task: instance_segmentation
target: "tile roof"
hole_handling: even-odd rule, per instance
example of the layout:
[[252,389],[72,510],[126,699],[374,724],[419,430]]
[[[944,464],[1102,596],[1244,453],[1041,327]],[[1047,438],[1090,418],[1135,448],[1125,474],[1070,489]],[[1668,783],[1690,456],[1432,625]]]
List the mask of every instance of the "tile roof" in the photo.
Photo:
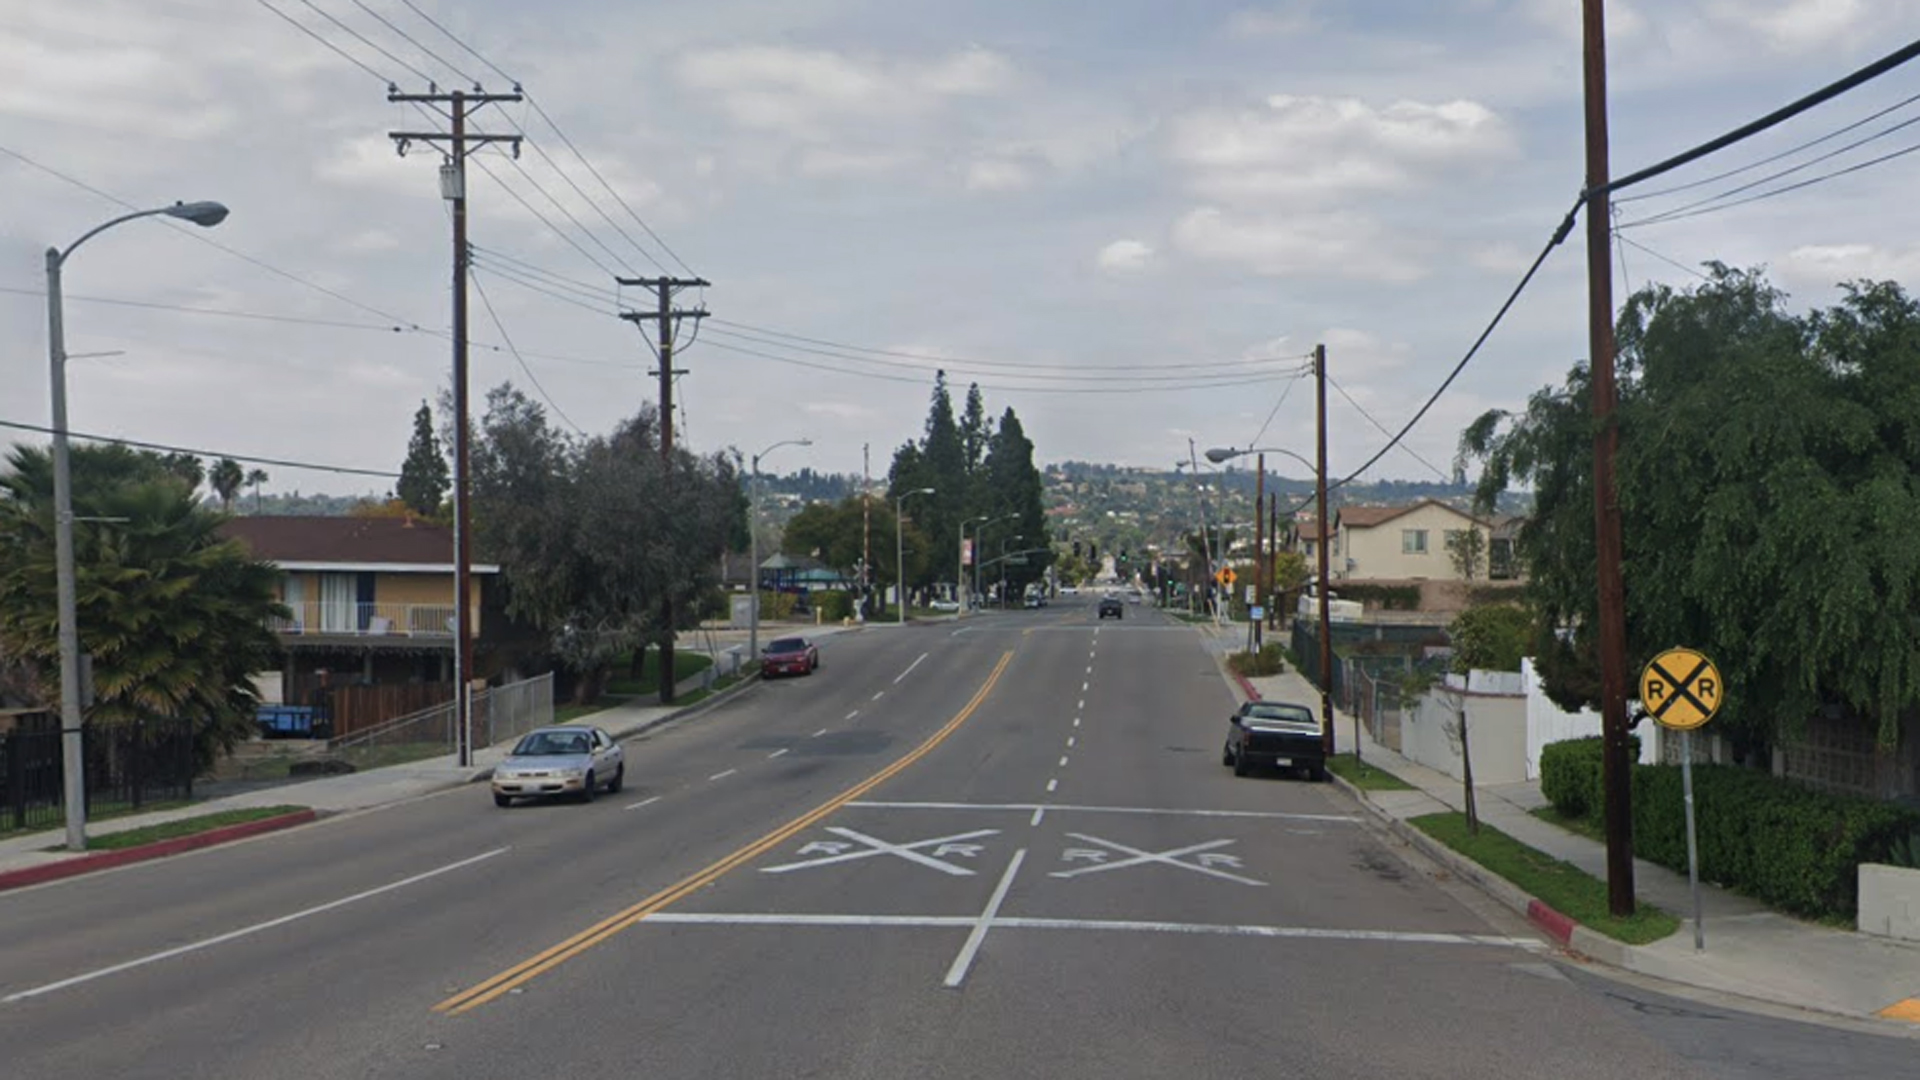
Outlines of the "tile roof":
[[[412,519],[308,516],[242,516],[231,519],[221,527],[222,535],[242,541],[257,558],[283,564],[379,564],[399,566],[450,566],[454,560],[453,532],[446,527]],[[497,567],[474,565],[475,572],[497,572]]]

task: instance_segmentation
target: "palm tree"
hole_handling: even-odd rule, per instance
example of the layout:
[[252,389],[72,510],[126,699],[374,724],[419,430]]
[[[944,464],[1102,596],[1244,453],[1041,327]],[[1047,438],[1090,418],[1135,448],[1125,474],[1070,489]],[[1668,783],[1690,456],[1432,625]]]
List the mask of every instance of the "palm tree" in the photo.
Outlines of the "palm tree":
[[258,514],[260,507],[260,485],[268,480],[269,476],[265,470],[258,468],[254,468],[245,475],[245,484],[252,487],[254,499],[254,512]]
[[[116,446],[74,447],[75,514],[93,521],[76,536],[78,623],[82,645],[92,657],[95,693],[89,721],[180,720],[194,723],[203,763],[210,763],[215,747],[231,745],[251,732],[258,699],[250,676],[277,667],[282,653],[268,622],[286,611],[276,598],[278,575],[272,565],[252,559],[238,543],[219,536],[223,515],[200,503],[155,456]],[[38,447],[18,447],[7,457],[8,472],[0,478],[0,638],[43,671],[43,685],[55,685],[58,657],[50,456]]]
[[208,480],[221,502],[222,509],[230,512],[235,496],[246,481],[246,475],[237,461],[229,457],[222,457],[215,462],[208,474]]

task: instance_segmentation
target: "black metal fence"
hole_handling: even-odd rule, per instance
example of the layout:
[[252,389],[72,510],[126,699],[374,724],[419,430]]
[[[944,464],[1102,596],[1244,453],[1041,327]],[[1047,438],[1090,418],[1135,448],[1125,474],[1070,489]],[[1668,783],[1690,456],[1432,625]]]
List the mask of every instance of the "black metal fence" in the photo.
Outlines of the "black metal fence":
[[[151,803],[191,799],[194,776],[198,769],[193,730],[188,722],[161,721],[87,726],[82,734],[88,816],[137,810]],[[56,727],[24,727],[0,734],[0,831],[55,828],[64,822],[64,785],[62,735]]]

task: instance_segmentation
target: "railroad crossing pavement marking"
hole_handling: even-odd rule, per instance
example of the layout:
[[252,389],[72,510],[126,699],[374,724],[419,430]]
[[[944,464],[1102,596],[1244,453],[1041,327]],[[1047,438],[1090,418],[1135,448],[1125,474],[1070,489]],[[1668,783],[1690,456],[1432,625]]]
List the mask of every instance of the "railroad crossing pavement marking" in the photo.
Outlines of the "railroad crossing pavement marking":
[[[1218,869],[1217,864],[1241,869],[1241,860],[1236,856],[1213,851],[1237,842],[1232,839],[1215,840],[1161,852],[1150,852],[1082,833],[1068,833],[1070,837],[1100,847],[1088,848],[1068,848],[1061,857],[1069,863],[1082,862],[1089,864],[1069,870],[1051,872],[1051,877],[1064,879],[1148,864],[1166,865],[1251,886],[1261,887],[1267,883]],[[1129,856],[1117,861],[1107,862],[1115,853]],[[1194,855],[1194,862],[1184,861],[1182,856]]]
[[1065,804],[933,802],[915,801],[855,800],[844,804],[845,809],[915,809],[944,811],[965,810],[996,812],[1027,812],[1044,807],[1049,812],[1240,818],[1349,824],[1359,824],[1362,819],[1353,815],[1319,814],[1273,811],[1190,809]]
[[[941,856],[972,858],[980,853],[982,845],[966,842],[998,834],[1000,830],[987,829],[901,844],[897,844],[842,827],[829,827],[825,831],[852,841],[812,841],[799,850],[798,855],[818,854],[822,857],[763,868],[762,873],[782,873],[853,861],[887,854],[955,876],[973,876],[974,870],[944,861]],[[935,848],[931,855],[922,853],[921,848]]]

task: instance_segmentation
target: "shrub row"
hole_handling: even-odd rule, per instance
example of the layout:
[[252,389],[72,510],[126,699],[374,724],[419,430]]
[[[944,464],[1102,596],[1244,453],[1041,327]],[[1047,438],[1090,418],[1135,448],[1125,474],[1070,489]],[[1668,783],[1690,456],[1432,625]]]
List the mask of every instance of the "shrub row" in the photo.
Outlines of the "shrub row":
[[[1853,919],[1857,910],[1857,866],[1887,860],[1896,840],[1920,827],[1920,815],[1889,803],[1826,793],[1758,771],[1734,766],[1696,765],[1693,772],[1701,877],[1758,899],[1779,910],[1814,918]],[[1684,873],[1687,861],[1682,775],[1679,765],[1640,765],[1633,772],[1633,829],[1636,856]],[[1542,750],[1542,791],[1561,813],[1598,822],[1603,816],[1599,738],[1554,743]]]
[[1234,652],[1228,655],[1227,662],[1230,670],[1243,677],[1262,677],[1280,674],[1285,670],[1284,659],[1285,651],[1279,642],[1271,642],[1263,645],[1259,652],[1247,651]]

